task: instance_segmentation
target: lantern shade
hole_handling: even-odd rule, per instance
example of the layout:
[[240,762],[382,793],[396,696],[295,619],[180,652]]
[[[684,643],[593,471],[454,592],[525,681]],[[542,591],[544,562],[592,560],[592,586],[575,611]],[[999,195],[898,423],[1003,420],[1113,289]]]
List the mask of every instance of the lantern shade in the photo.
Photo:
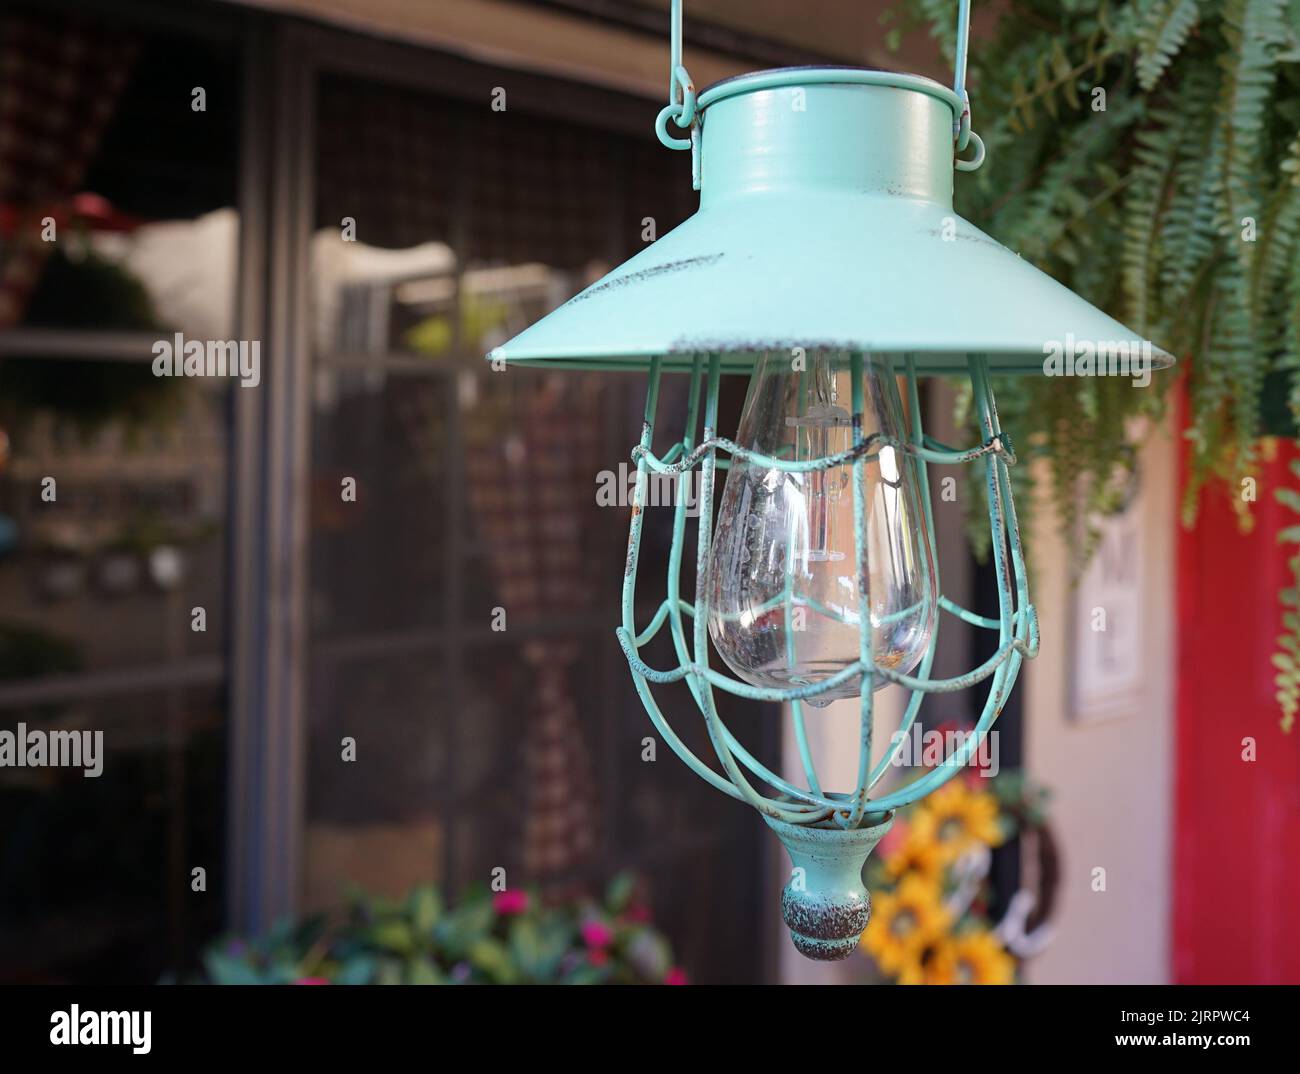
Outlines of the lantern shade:
[[696,353],[719,353],[724,372],[750,372],[757,354],[775,349],[814,348],[913,355],[920,373],[965,372],[968,353],[984,354],[993,373],[1044,373],[1045,356],[1057,347],[1145,353],[1149,369],[1172,365],[1172,359],[953,212],[953,92],[927,79],[851,69],[795,68],[743,76],[720,83],[700,96],[699,161],[701,204],[695,215],[489,355],[490,359],[560,368],[645,369],[653,357],[663,357],[665,369],[690,369]]

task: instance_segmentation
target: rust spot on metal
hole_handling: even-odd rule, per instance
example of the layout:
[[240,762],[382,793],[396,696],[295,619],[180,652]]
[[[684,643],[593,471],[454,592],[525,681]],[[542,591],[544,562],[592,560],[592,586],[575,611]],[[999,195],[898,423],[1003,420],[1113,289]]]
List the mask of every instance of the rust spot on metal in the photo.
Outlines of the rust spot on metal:
[[625,563],[625,578],[632,574],[637,560],[636,521],[642,511],[642,507],[634,502],[632,506],[627,552]]
[[789,929],[806,937],[819,940],[839,940],[858,937],[864,929],[869,918],[871,902],[869,893],[863,889],[860,895],[846,892],[837,892],[833,894],[795,890],[787,885],[782,894],[782,917]]
[[566,306],[579,303],[607,291],[643,283],[651,279],[679,272],[708,267],[720,260],[724,255],[720,252],[712,255],[704,255],[667,262],[598,283],[578,294],[565,303]]
[[847,957],[853,953],[870,917],[870,896],[864,891],[859,899],[849,895],[835,897],[791,892],[787,886],[782,897],[782,915],[796,949],[806,957],[821,961],[836,961]]

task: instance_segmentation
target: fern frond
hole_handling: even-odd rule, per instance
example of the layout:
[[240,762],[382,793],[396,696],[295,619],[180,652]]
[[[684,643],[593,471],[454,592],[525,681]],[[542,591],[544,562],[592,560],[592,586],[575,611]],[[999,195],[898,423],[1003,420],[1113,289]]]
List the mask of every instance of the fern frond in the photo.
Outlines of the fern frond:
[[[1225,147],[1223,162],[1223,217],[1221,224],[1225,235],[1239,234],[1249,221],[1259,221],[1263,139],[1262,134],[1277,70],[1277,56],[1287,38],[1284,20],[1285,0],[1226,0],[1223,13],[1224,35],[1230,47],[1219,60],[1224,73],[1219,111]],[[1253,241],[1230,242],[1230,249],[1247,266],[1255,254]]]
[[1150,112],[1150,124],[1137,132],[1132,177],[1124,202],[1125,219],[1123,257],[1123,273],[1131,323],[1143,335],[1150,335],[1152,295],[1158,255],[1157,242],[1178,162],[1177,147],[1181,139],[1181,117],[1169,109],[1155,109]]
[[1146,91],[1153,90],[1161,76],[1179,53],[1200,16],[1200,0],[1157,0],[1147,12],[1138,39],[1137,71],[1140,87]]
[[[1278,637],[1272,662],[1277,670],[1275,677],[1276,697],[1282,713],[1281,728],[1288,733],[1294,726],[1300,707],[1300,554],[1288,558],[1288,567],[1291,572],[1291,584],[1281,595],[1283,633]],[[1300,494],[1289,488],[1282,488],[1275,491],[1275,498],[1287,509],[1300,516]],[[1278,537],[1279,543],[1300,544],[1300,525],[1293,525],[1283,529]],[[1300,479],[1300,461],[1293,460],[1289,468],[1293,477]]]
[[[1201,122],[1200,126],[1184,133],[1178,144],[1174,189],[1162,230],[1161,243],[1161,278],[1164,284],[1165,308],[1172,311],[1185,307],[1198,271],[1209,262],[1221,240],[1216,226],[1223,149],[1221,125],[1216,122]],[[1218,67],[1210,62],[1193,68],[1181,81],[1177,96],[1182,116],[1210,116],[1219,95]],[[1163,327],[1170,337],[1170,342],[1184,352],[1191,340],[1186,333],[1178,331],[1178,323],[1166,322]]]

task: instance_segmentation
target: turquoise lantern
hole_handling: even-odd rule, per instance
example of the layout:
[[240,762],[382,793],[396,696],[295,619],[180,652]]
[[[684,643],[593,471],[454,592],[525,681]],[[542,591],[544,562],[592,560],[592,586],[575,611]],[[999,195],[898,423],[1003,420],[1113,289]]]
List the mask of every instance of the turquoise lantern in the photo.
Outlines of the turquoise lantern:
[[[839,959],[853,953],[871,911],[861,869],[898,810],[960,773],[988,733],[1039,639],[1008,477],[1016,455],[998,416],[990,384],[993,375],[1121,375],[1138,382],[1173,359],[954,214],[953,172],[975,170],[984,158],[963,85],[970,3],[960,2],[956,88],[917,76],[843,67],[800,67],[757,72],[722,81],[697,95],[681,61],[681,2],[673,0],[670,94],[656,126],[664,145],[691,152],[700,209],[684,223],[487,356],[497,362],[579,370],[625,369],[649,373],[623,590],[622,622],[616,632],[640,697],[659,735],[695,773],[719,790],[757,809],[788,850],[793,870],[782,896],[783,915],[797,950],[814,959]],[[999,599],[995,614],[970,611],[945,597],[940,586],[927,467],[934,464],[983,466]],[[873,797],[929,695],[983,686],[988,695],[973,733],[943,761],[900,788]],[[803,766],[803,786],[762,765],[718,716],[714,691],[788,705]],[[665,597],[648,624],[634,621],[642,516],[652,475],[674,475],[678,491]],[[860,733],[856,787],[841,792],[822,787],[806,732],[822,705],[849,696],[858,700]],[[960,449],[936,442],[922,427],[918,380],[933,375],[968,377],[982,436]],[[944,615],[997,634],[997,651],[981,665],[953,679],[930,675]],[[654,687],[684,681],[706,727],[717,766],[689,751],[660,710]],[[673,373],[690,377],[686,429],[660,455],[654,452],[659,384]],[[910,694],[891,748],[873,756],[875,692],[893,683]],[[741,372],[751,378],[739,432],[730,439],[716,429],[720,377]],[[699,472],[693,601],[681,593],[689,479]],[[640,653],[663,630],[672,637],[676,666],[651,667]],[[727,480],[715,504],[717,472]]]

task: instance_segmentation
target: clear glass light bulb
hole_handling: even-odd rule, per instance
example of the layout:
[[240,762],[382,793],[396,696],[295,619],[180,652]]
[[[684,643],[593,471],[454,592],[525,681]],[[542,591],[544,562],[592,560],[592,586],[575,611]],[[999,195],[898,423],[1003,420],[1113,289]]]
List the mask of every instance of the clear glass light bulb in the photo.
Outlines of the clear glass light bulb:
[[[859,592],[854,533],[853,464],[795,474],[733,459],[718,513],[707,578],[710,634],[723,661],[742,679],[756,686],[784,688],[818,683],[842,670],[859,658]],[[905,672],[919,663],[938,617],[935,569],[925,536],[919,474],[913,458],[886,445],[863,468],[870,589],[869,618],[876,664]],[[762,355],[751,381],[736,440],[741,446],[777,458],[808,460],[847,451],[853,444],[849,355],[822,351],[797,364],[787,351]],[[902,441],[906,431],[897,383],[880,362],[864,359],[863,437],[879,432]],[[818,706],[860,693],[857,676],[807,701]]]

